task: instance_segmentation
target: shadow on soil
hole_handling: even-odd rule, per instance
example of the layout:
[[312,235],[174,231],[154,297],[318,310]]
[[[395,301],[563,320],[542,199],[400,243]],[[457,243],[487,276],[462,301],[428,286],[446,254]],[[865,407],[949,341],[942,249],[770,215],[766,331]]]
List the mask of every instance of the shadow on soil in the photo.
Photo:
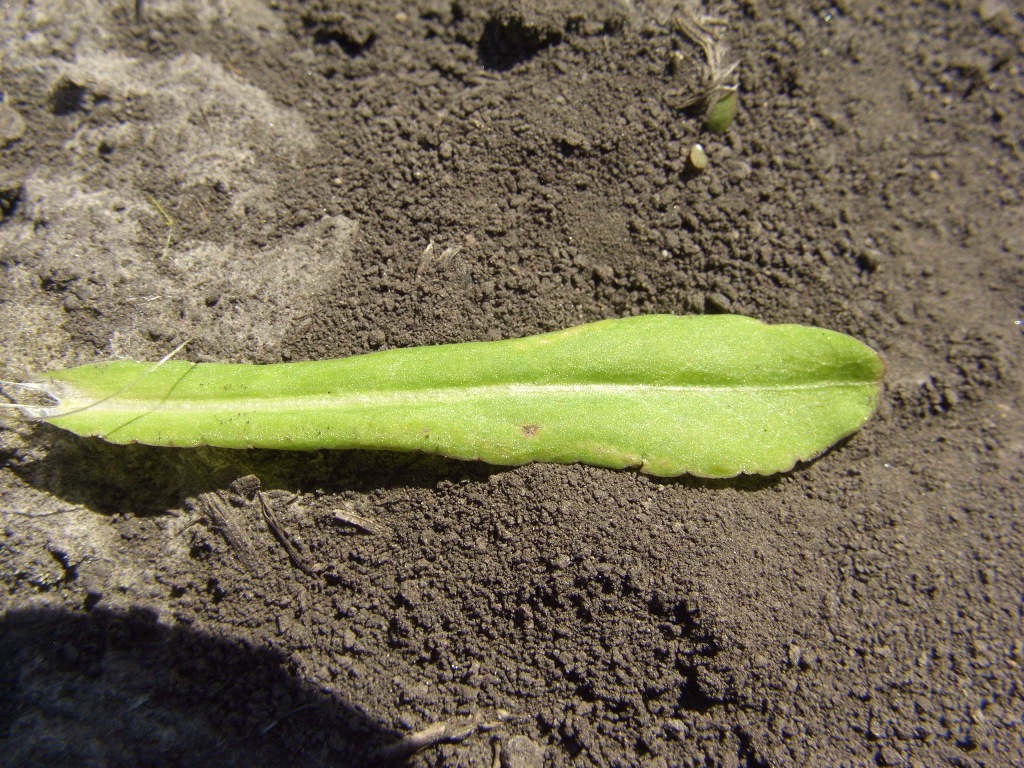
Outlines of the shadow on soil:
[[[103,513],[159,514],[183,504],[184,500],[204,492],[227,489],[236,478],[256,474],[264,490],[276,488],[291,491],[367,491],[390,487],[433,488],[441,481],[485,481],[488,477],[514,469],[424,454],[371,451],[321,451],[305,452],[200,448],[180,449],[133,445],[113,445],[94,438],[80,438],[41,424],[39,438],[48,445],[44,454],[29,458],[12,455],[1,457],[27,484],[72,503]],[[750,475],[718,480],[694,477],[652,478],[658,484],[716,488],[732,487],[742,491],[757,492],[777,485],[786,473],[766,477]],[[828,455],[848,442],[845,438],[822,455]],[[796,472],[810,466],[815,460],[797,463]]]
[[370,765],[375,751],[398,736],[374,723],[366,714],[302,683],[288,670],[289,659],[272,650],[218,639],[185,628],[163,626],[149,610],[118,612],[97,608],[81,615],[48,608],[10,611],[0,619],[0,748],[5,766],[43,766],[267,766]]
[[185,499],[210,491],[227,489],[233,480],[246,475],[257,475],[264,490],[313,491],[369,490],[392,487],[433,487],[442,480],[484,479],[507,468],[422,454],[369,451],[315,451],[309,452],[199,448],[180,449],[133,445],[113,445],[94,438],[79,438],[43,424],[39,427],[38,442],[46,445],[46,451],[23,456],[14,454],[0,457],[26,483],[70,503],[104,513],[159,514],[182,505]]

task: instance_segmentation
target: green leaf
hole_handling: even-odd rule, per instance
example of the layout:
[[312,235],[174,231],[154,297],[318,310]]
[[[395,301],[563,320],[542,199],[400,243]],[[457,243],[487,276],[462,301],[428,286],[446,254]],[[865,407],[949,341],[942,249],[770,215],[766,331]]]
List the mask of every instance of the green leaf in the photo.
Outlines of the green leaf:
[[875,352],[852,338],[829,330],[791,325],[769,326],[745,317],[656,315],[604,321],[521,339],[392,350],[336,360],[265,365],[111,362],[51,373],[41,379],[60,405],[31,412],[59,427],[114,442],[178,447],[209,445],[232,448],[417,450],[504,465],[543,461],[638,469],[660,476],[730,477],[742,473],[770,474],[791,469],[796,461],[810,459],[859,428],[875,410],[883,368]]

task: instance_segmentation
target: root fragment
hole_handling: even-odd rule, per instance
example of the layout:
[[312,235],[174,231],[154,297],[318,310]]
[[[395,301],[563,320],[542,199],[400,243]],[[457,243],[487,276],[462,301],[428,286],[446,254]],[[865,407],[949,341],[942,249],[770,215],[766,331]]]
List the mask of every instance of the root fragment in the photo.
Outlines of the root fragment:
[[422,729],[409,734],[398,742],[383,748],[377,754],[377,759],[380,765],[393,765],[406,759],[418,751],[445,743],[458,743],[474,735],[491,731],[514,719],[513,715],[506,710],[498,709],[486,716],[482,713],[477,713],[469,717],[453,719],[432,724]]

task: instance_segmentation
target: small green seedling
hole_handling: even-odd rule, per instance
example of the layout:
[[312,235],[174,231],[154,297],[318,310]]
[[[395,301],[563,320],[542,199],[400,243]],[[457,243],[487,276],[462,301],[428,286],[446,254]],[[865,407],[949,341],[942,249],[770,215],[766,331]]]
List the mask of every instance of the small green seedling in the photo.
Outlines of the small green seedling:
[[738,96],[735,90],[724,92],[710,107],[707,111],[705,119],[705,126],[711,132],[718,135],[725,133],[735,117],[738,107]]
[[718,37],[718,31],[727,25],[723,20],[698,12],[693,8],[684,6],[671,16],[671,23],[674,29],[695,43],[703,52],[706,62],[702,76],[702,84],[699,92],[678,104],[680,108],[688,108],[698,104],[704,113],[705,127],[714,134],[724,134],[731,124],[738,110],[738,101],[736,77],[737,62],[727,62],[726,49]]
[[230,448],[416,450],[506,466],[541,461],[637,469],[658,476],[730,477],[742,473],[769,474],[790,470],[797,461],[811,459],[864,424],[876,408],[883,367],[873,350],[841,333],[795,325],[770,326],[745,317],[655,315],[603,321],[520,339],[391,350],[328,361],[256,365],[163,361],[159,364],[122,361],[88,365],[46,374],[34,385],[58,404],[44,407],[20,405],[21,413],[84,436],[97,436],[109,442],[184,447],[206,445]]

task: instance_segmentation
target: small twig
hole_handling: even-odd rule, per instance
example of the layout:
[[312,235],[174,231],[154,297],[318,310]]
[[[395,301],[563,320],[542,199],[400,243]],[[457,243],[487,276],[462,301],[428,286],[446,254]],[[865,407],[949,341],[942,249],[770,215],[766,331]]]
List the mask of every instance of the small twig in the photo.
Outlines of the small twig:
[[257,490],[256,495],[260,503],[263,516],[270,530],[286,551],[293,565],[308,576],[315,576],[315,572],[308,560],[299,550],[291,540],[285,528],[271,506],[267,502],[262,492]]
[[250,536],[239,520],[239,514],[230,502],[226,500],[220,491],[200,493],[197,497],[197,505],[210,519],[215,527],[223,536],[229,545],[236,553],[244,566],[252,573],[258,573],[259,565]]
[[466,718],[459,718],[432,724],[403,738],[399,741],[378,751],[377,762],[381,764],[393,764],[410,756],[419,750],[445,743],[458,743],[475,734],[493,730],[513,719],[513,714],[501,709],[494,711],[494,719],[486,720],[482,714],[478,713]]
[[85,508],[78,506],[72,506],[63,508],[50,512],[33,513],[14,510],[4,509],[0,508],[0,514],[25,517],[30,518],[44,518],[71,513],[71,512],[80,511]]
[[348,509],[335,509],[333,515],[333,522],[348,525],[371,535],[386,535],[391,533],[390,529],[386,526],[370,518]]

